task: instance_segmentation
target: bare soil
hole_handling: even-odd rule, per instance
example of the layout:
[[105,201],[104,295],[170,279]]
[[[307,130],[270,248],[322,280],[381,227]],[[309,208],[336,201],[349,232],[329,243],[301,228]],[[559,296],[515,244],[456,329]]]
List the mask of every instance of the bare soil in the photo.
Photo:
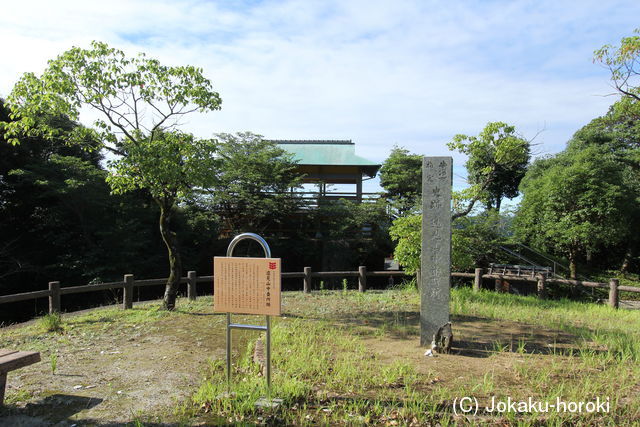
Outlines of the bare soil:
[[[225,358],[225,324],[223,315],[213,313],[212,306],[196,313],[185,312],[171,315],[152,322],[125,328],[112,327],[90,334],[66,334],[61,336],[56,347],[57,358],[55,375],[52,371],[50,352],[41,351],[43,362],[9,373],[5,400],[10,404],[0,410],[0,425],[21,425],[28,426],[51,425],[61,426],[74,425],[120,425],[136,420],[143,420],[146,426],[148,421],[174,419],[173,410],[177,404],[195,391],[200,383],[208,360]],[[247,334],[235,338],[234,349],[236,353],[246,347]]]

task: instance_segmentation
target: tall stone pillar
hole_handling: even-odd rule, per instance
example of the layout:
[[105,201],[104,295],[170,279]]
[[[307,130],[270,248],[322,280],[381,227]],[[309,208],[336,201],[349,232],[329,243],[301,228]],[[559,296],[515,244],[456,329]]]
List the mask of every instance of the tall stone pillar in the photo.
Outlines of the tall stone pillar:
[[423,157],[423,166],[422,190],[423,198],[422,241],[421,264],[421,276],[420,341],[422,346],[429,346],[438,330],[449,322],[450,281],[451,275],[451,202],[452,180],[452,157]]

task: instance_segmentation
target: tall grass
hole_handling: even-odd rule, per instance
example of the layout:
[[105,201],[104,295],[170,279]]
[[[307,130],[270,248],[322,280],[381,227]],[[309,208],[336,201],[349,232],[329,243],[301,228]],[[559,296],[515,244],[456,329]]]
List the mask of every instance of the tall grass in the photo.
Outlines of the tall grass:
[[41,330],[45,332],[61,332],[63,329],[62,322],[62,318],[61,313],[55,312],[53,313],[47,314],[38,319],[37,323]]
[[607,356],[634,363],[640,361],[640,312],[631,310],[616,310],[604,305],[595,304],[590,302],[578,302],[565,299],[555,300],[541,300],[533,296],[519,296],[488,291],[474,292],[468,288],[452,289],[451,298],[451,310],[454,315],[471,315],[496,319],[510,320],[564,331],[578,336],[582,342],[591,343],[606,349]]
[[[211,363],[207,377],[192,399],[192,408],[202,408],[214,418],[219,417],[227,421],[240,422],[256,416],[276,417],[282,423],[332,423],[349,420],[359,424],[378,420],[394,411],[407,420],[416,419],[424,420],[428,412],[424,410],[428,405],[423,396],[415,394],[412,390],[418,379],[415,369],[411,364],[399,360],[387,365],[381,365],[374,354],[368,351],[359,339],[351,335],[343,328],[332,325],[328,322],[296,319],[286,322],[279,322],[272,331],[273,355],[273,374],[271,395],[283,399],[282,407],[270,410],[257,408],[256,403],[259,398],[269,395],[264,379],[253,364],[250,352],[245,353],[238,364],[234,366],[232,390],[232,396],[226,393],[227,388],[223,364],[219,361]],[[366,397],[381,389],[391,390],[385,397],[384,402]],[[301,405],[307,408],[300,412]]]

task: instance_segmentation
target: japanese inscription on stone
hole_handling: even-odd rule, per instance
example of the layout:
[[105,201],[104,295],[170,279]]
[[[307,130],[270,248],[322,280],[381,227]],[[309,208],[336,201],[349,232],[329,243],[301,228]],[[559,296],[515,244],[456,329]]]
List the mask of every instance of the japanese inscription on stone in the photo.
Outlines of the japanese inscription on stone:
[[439,329],[449,321],[450,277],[451,251],[451,198],[452,176],[452,157],[423,157],[423,180],[422,184],[423,204],[421,268],[421,345],[430,345],[434,335]]
[[243,314],[281,315],[281,274],[280,259],[265,258],[214,257],[214,311]]

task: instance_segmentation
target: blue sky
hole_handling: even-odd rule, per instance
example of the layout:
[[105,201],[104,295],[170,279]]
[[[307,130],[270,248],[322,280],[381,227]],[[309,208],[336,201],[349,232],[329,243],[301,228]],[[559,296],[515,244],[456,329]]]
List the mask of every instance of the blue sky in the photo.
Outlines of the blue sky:
[[[184,129],[206,138],[217,132],[253,131],[275,139],[353,139],[360,155],[382,163],[394,143],[423,155],[452,155],[459,177],[465,157],[447,151],[446,144],[456,133],[477,134],[488,121],[504,121],[514,125],[527,139],[537,135],[535,151],[538,155],[559,152],[574,132],[605,111],[614,100],[607,70],[591,62],[593,51],[604,44],[616,44],[640,25],[640,1],[469,1],[449,2],[423,1],[147,1],[24,1],[3,9],[0,19],[0,38],[4,43],[0,69],[0,96],[5,96],[23,71],[41,72],[48,60],[74,45],[86,47],[91,40],[102,40],[131,54],[143,51],[171,65],[193,64],[202,67],[223,98],[222,111],[187,118]],[[365,190],[375,190],[375,183],[369,183]]]

